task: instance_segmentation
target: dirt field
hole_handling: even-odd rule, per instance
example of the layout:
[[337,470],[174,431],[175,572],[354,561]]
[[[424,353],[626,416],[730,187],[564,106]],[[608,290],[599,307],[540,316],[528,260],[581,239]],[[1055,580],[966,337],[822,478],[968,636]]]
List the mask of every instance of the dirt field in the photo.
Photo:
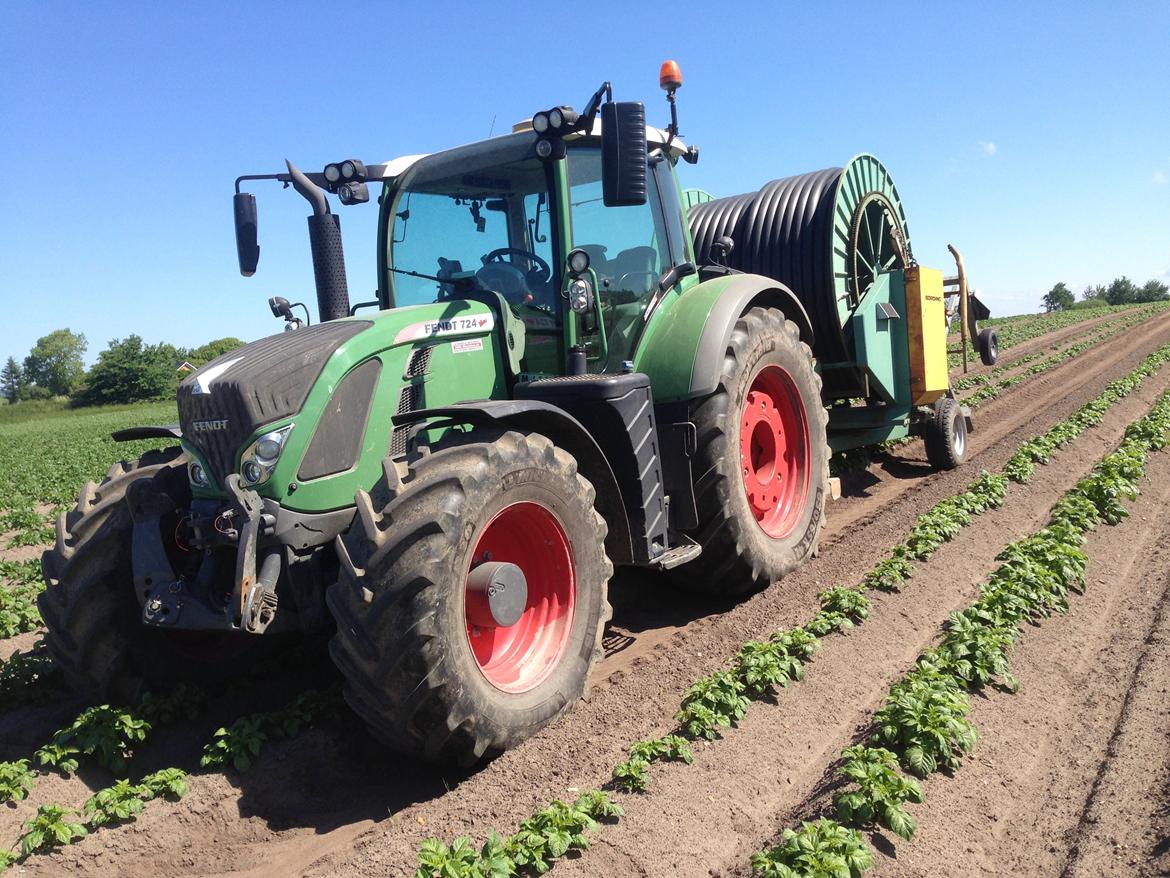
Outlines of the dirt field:
[[[683,693],[691,681],[720,668],[744,641],[804,622],[818,610],[818,592],[835,585],[853,585],[938,501],[962,490],[983,469],[1000,469],[1022,441],[1060,422],[1170,339],[1170,313],[1164,311],[1114,343],[1101,344],[1004,392],[978,409],[966,467],[945,474],[930,471],[920,442],[908,443],[843,479],[843,498],[831,505],[820,556],[784,581],[736,605],[678,594],[660,575],[621,571],[610,587],[615,612],[588,699],[530,741],[470,774],[436,770],[386,756],[346,709],[288,741],[270,743],[249,773],[198,770],[199,754],[214,730],[244,713],[280,706],[309,685],[330,685],[333,679],[322,649],[302,651],[291,667],[215,699],[201,718],[156,735],[133,757],[136,775],[172,764],[192,771],[189,794],[180,802],[151,801],[135,821],[11,868],[13,875],[211,876],[216,875],[413,876],[418,846],[426,837],[482,839],[493,828],[505,833],[547,802],[603,786],[633,741],[669,733]],[[1148,478],[1128,520],[1089,536],[1088,589],[1067,614],[1025,631],[1011,654],[1020,693],[975,695],[971,715],[981,737],[972,755],[955,775],[935,774],[924,782],[925,804],[911,806],[920,828],[912,842],[883,832],[869,833],[877,876],[1170,874],[1170,488],[1170,451],[1152,452]],[[1002,507],[979,516],[934,555],[899,593],[875,593],[866,624],[825,640],[804,681],[752,706],[745,719],[716,742],[696,743],[694,765],[658,765],[648,793],[614,795],[626,816],[596,833],[590,850],[557,862],[557,876],[748,876],[751,854],[828,803],[831,765],[842,748],[858,737],[894,682],[936,638],[950,613],[972,603],[1002,547],[1043,527],[1053,502],[1085,475],[1170,385],[1168,364],[1011,493]],[[0,759],[25,758],[85,705],[74,699],[0,714]],[[0,842],[15,838],[38,803],[78,803],[111,780],[107,771],[85,769],[78,778],[41,777],[28,800],[0,808]],[[1100,319],[1066,328],[1005,351],[1004,361],[1074,343],[1098,326]],[[32,644],[35,633],[0,642],[0,658]]]

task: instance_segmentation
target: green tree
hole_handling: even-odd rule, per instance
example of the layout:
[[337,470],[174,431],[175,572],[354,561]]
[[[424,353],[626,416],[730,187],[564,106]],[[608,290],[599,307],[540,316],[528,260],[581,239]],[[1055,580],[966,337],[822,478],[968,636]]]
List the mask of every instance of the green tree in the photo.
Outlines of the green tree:
[[1133,303],[1138,301],[1137,296],[1139,291],[1135,284],[1123,275],[1111,282],[1106,290],[1106,299],[1110,305],[1120,305]]
[[1150,280],[1138,290],[1136,301],[1141,302],[1147,302],[1162,301],[1170,299],[1170,288],[1164,283],[1154,280]]
[[192,365],[200,366],[216,358],[245,344],[242,340],[234,337],[223,337],[209,342],[186,352],[184,359],[188,360]]
[[26,384],[33,384],[52,395],[70,395],[79,384],[84,373],[82,356],[87,348],[87,341],[83,334],[73,332],[68,329],[60,329],[52,332],[38,340],[24,361],[24,380]]
[[1049,312],[1062,311],[1071,308],[1075,301],[1074,295],[1063,282],[1059,282],[1043,297],[1043,304],[1045,311]]
[[1105,305],[1107,298],[1107,288],[1103,285],[1097,285],[1095,286],[1087,286],[1082,295],[1082,301],[1090,302],[1099,301]]
[[132,334],[123,340],[113,339],[105,350],[100,353],[97,361],[86,376],[85,385],[78,397],[78,402],[83,405],[123,403],[166,397],[175,391],[177,352],[170,344],[145,345],[140,336]]
[[14,357],[9,356],[3,370],[0,374],[0,394],[7,398],[11,402],[16,402],[20,397],[24,381],[22,369]]

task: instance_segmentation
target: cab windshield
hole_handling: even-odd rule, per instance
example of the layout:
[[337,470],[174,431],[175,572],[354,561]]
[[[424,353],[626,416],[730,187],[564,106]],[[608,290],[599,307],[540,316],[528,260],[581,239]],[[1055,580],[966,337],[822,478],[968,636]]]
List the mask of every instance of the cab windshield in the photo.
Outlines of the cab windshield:
[[459,286],[468,284],[503,295],[514,306],[555,313],[559,298],[559,272],[553,249],[550,209],[551,172],[548,165],[535,156],[531,135],[505,138],[421,159],[405,173],[393,197],[387,244],[387,281],[396,306],[424,304],[458,296]]

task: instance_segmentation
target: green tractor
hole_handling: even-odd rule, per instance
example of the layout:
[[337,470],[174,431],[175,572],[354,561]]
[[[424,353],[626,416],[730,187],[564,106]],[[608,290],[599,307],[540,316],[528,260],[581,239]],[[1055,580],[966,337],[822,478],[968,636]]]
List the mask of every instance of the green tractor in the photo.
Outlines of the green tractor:
[[[579,113],[566,106],[539,113],[510,134],[439,153],[376,165],[353,161],[237,179],[234,205],[241,272],[252,275],[259,259],[255,200],[239,184],[263,178],[293,186],[314,208],[308,219],[320,320],[309,326],[283,298],[269,303],[290,329],[223,355],[185,378],[178,392],[179,425],[122,430],[115,439],[173,439],[173,446],[116,466],[100,484],[87,483],[42,560],[48,586],[39,601],[51,654],[73,685],[94,697],[126,699],[179,680],[212,681],[245,673],[265,645],[288,636],[327,635],[348,702],[379,740],[404,754],[467,765],[516,745],[581,698],[611,612],[606,590],[616,564],[657,568],[689,590],[740,595],[779,580],[816,552],[830,493],[830,451],[921,433],[937,466],[962,461],[970,418],[948,392],[942,276],[914,264],[902,207],[885,169],[872,156],[728,200],[680,190],[674,166],[699,154],[679,141],[673,96],[682,79],[670,62],[662,70],[672,116],[665,131],[647,127],[642,103],[616,102],[606,82]],[[378,300],[350,307],[339,224],[327,197],[360,204],[379,181]]]

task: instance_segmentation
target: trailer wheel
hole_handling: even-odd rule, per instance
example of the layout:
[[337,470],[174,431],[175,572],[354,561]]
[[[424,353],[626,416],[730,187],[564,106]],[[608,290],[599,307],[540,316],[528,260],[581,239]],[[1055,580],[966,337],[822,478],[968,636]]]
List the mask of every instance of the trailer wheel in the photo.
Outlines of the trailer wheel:
[[937,470],[948,470],[956,468],[963,463],[966,457],[967,443],[966,419],[958,402],[951,397],[945,397],[932,404],[933,414],[926,422],[923,428],[923,439],[929,463]]
[[980,357],[983,364],[989,366],[993,365],[997,362],[999,354],[999,345],[998,334],[996,330],[992,328],[985,328],[979,334],[977,338]]
[[73,511],[59,515],[55,546],[42,554],[42,568],[47,587],[38,598],[38,607],[46,626],[45,645],[72,688],[92,696],[133,705],[146,690],[164,688],[182,680],[207,682],[239,671],[241,660],[261,647],[259,636],[244,640],[245,635],[157,630],[141,624],[141,607],[133,591],[131,541],[133,526],[125,497],[130,484],[150,478],[175,496],[187,497],[186,458],[179,447],[148,452],[136,461],[116,463],[99,486],[87,482]]
[[828,483],[827,415],[821,400],[821,380],[814,370],[811,349],[800,341],[798,328],[775,309],[753,308],[736,322],[727,348],[720,383],[716,392],[692,405],[692,419],[697,426],[698,446],[693,461],[699,525],[690,535],[704,547],[698,559],[677,569],[679,581],[694,589],[711,593],[741,594],[763,587],[791,572],[814,554],[823,525]]
[[357,494],[358,522],[337,544],[341,563],[340,580],[327,590],[327,603],[338,625],[329,652],[345,679],[345,698],[380,740],[399,752],[433,761],[469,765],[521,742],[558,716],[583,695],[589,671],[600,652],[604,626],[611,614],[606,591],[613,568],[603,549],[607,526],[594,507],[594,488],[578,473],[573,458],[541,434],[517,432],[477,431],[436,445],[430,454],[415,459],[403,481],[387,459],[385,476],[371,493]]

